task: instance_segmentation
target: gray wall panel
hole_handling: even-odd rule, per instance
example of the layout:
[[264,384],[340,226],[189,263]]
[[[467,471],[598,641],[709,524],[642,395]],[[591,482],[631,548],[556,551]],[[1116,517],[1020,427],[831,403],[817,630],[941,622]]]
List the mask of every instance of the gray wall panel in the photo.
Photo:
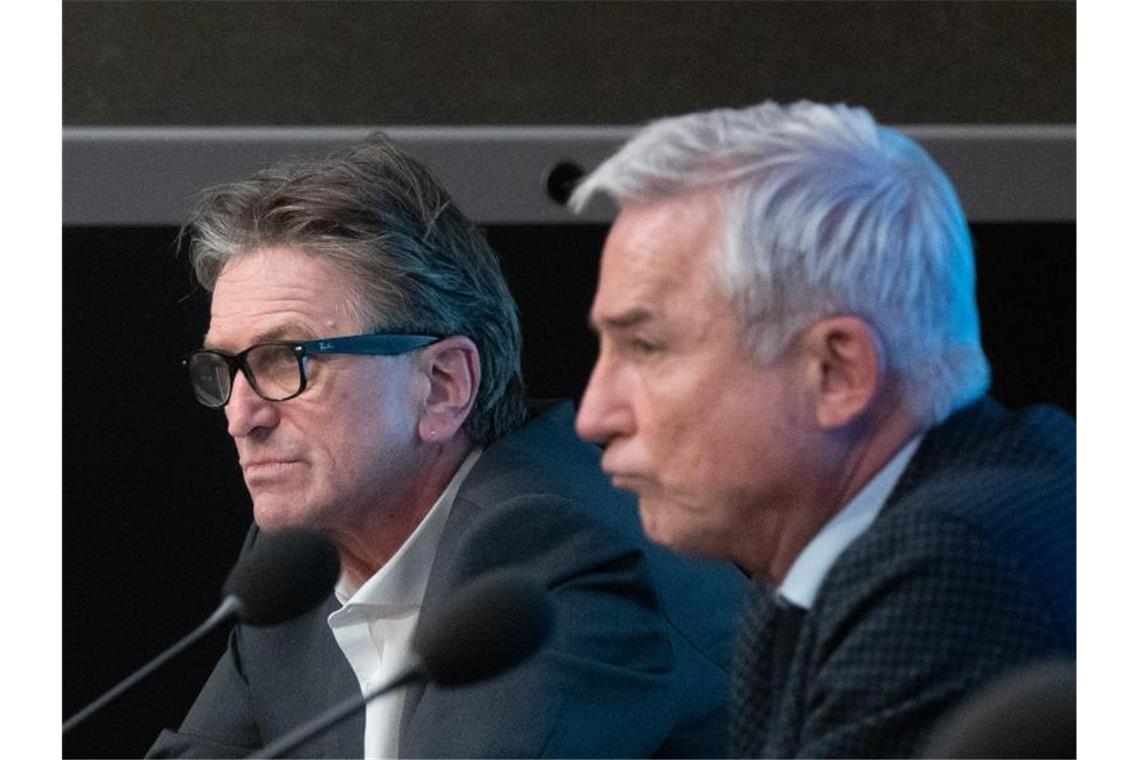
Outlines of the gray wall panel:
[[[67,128],[64,133],[64,222],[68,224],[180,224],[193,194],[207,185],[243,178],[267,164],[287,156],[320,156],[366,135],[368,128]],[[548,170],[559,161],[572,160],[588,171],[609,155],[633,132],[626,127],[424,128],[397,127],[385,129],[391,137],[429,165],[467,214],[480,223],[556,223],[609,220],[610,212],[597,203],[579,218],[549,198],[542,183]],[[954,181],[971,222],[1029,221],[1071,221],[1075,219],[1075,129],[1062,126],[919,126],[901,128],[927,147]]]

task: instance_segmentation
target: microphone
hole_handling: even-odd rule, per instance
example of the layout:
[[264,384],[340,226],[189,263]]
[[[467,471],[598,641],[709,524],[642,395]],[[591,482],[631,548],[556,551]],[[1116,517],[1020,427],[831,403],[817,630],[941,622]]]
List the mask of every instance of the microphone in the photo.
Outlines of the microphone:
[[1075,758],[1077,750],[1077,688],[1075,659],[1046,659],[1016,668],[987,685],[940,718],[927,742],[921,757],[928,758]]
[[509,570],[498,570],[486,573],[464,587],[455,597],[432,614],[422,618],[412,639],[413,650],[419,655],[430,679],[444,686],[464,685],[489,678],[526,659],[546,641],[553,627],[554,614],[543,587],[528,577]]
[[321,535],[301,528],[287,528],[279,531],[262,533],[247,556],[232,569],[223,586],[224,599],[237,599],[237,614],[242,622],[255,626],[268,626],[286,622],[314,608],[329,595],[340,573],[339,557],[333,544]]
[[390,681],[364,693],[354,695],[279,738],[249,757],[275,758],[287,753],[365,707],[368,702],[395,689],[417,681],[432,681],[442,686],[459,686],[488,679],[528,659],[549,637],[554,625],[554,612],[541,585],[516,571],[495,570],[481,576],[465,586],[433,613],[422,616],[411,639],[416,661],[402,673]]
[[339,559],[335,547],[321,535],[299,528],[288,528],[280,531],[261,533],[250,552],[232,569],[223,586],[223,600],[209,618],[186,636],[71,717],[63,725],[63,734],[70,731],[222,623],[231,622],[236,618],[252,626],[266,626],[285,622],[314,608],[329,594],[339,574]]

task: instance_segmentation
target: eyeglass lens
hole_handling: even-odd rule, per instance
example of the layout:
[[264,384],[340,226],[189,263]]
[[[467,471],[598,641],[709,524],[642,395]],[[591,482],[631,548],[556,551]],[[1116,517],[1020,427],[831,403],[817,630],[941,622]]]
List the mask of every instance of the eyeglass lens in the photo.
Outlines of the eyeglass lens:
[[[292,348],[287,345],[266,344],[253,347],[245,354],[245,366],[252,378],[251,383],[258,394],[268,400],[282,400],[297,394],[302,386],[301,366]],[[232,377],[229,365],[223,356],[210,352],[201,352],[192,356],[188,364],[193,388],[198,400],[206,406],[217,407],[224,405],[231,393]]]

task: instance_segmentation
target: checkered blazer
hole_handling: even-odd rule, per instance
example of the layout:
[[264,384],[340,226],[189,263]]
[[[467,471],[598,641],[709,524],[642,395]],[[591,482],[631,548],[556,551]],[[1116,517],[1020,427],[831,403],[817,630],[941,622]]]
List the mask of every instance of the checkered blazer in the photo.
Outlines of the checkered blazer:
[[844,552],[829,571],[810,611],[787,609],[766,589],[756,588],[738,640],[733,683],[732,754],[747,757],[902,757],[917,752],[938,718],[956,702],[1011,667],[1039,657],[1059,654],[1075,657],[1075,426],[1073,420],[1055,407],[1032,407],[1013,415],[988,397],[956,414],[928,433],[875,523]]

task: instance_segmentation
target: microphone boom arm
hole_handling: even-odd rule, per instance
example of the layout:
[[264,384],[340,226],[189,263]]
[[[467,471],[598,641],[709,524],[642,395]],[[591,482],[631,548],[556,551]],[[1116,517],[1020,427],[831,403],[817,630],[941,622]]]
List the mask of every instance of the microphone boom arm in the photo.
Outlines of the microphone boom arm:
[[158,668],[195,643],[219,624],[238,617],[241,612],[241,602],[235,595],[228,595],[211,616],[190,633],[153,659],[141,668],[121,681],[100,697],[76,713],[63,724],[62,733],[66,734]]
[[372,700],[387,692],[427,678],[427,672],[419,659],[391,681],[376,687],[363,694],[356,694],[290,731],[264,747],[247,756],[251,758],[276,758],[294,749],[301,743],[319,735],[356,712]]

